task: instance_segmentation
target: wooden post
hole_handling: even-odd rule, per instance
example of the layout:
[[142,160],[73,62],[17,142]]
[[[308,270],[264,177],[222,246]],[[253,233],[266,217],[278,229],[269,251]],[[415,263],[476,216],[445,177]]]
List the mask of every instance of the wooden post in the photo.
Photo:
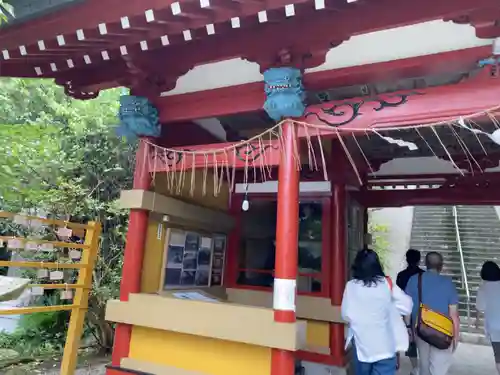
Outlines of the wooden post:
[[[346,191],[344,183],[334,183],[332,187],[332,252],[331,259],[332,263],[331,282],[331,305],[340,306],[342,302],[343,293],[347,278],[347,240],[346,236],[347,232],[346,213]],[[343,366],[345,361],[344,344],[345,339],[344,330],[344,324],[340,323],[331,323],[330,341],[331,355],[336,365]]]
[[[278,188],[276,246],[275,269],[273,300],[274,318],[276,322],[287,323],[292,323],[296,321],[296,284],[298,265],[298,243],[299,189],[298,146],[294,122],[288,122],[283,125],[284,151],[283,149],[279,167]],[[288,351],[276,349],[272,349],[272,356],[271,375],[293,375],[295,371],[295,353]]]
[[99,247],[99,240],[101,232],[101,223],[89,222],[90,228],[86,230],[85,243],[90,248],[83,250],[81,263],[88,266],[79,270],[79,274],[77,284],[84,286],[76,290],[74,300],[75,308],[72,310],[69,323],[67,337],[61,367],[61,375],[70,375],[74,374],[77,365],[78,357],[78,351],[84,326],[85,315],[88,308],[88,302],[90,290],[92,286],[92,275],[95,263],[97,259]]
[[[127,301],[130,293],[140,293],[141,283],[141,277],[149,214],[148,211],[139,209],[131,209],[125,247],[122,274],[122,278],[120,288],[120,301]],[[147,167],[147,143],[141,141],[137,152],[134,176],[133,189],[140,189],[149,190],[151,183],[151,176]],[[112,365],[116,366],[120,366],[121,359],[127,357],[129,352],[132,328],[130,325],[122,324],[117,324],[115,331],[114,346],[112,356]]]

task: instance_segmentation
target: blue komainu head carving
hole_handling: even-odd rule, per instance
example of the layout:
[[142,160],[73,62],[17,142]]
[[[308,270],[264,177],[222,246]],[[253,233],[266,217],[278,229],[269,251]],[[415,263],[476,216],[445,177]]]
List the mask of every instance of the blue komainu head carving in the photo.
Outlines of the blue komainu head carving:
[[287,117],[298,117],[302,116],[305,110],[305,103],[304,105],[305,95],[304,88],[302,82],[302,74],[299,69],[287,67],[271,68],[264,72],[265,90],[267,98],[263,108],[273,120],[278,121]]
[[120,98],[120,106],[119,113],[120,125],[117,129],[117,133],[121,136],[125,136],[129,140],[133,140],[143,136],[150,137],[159,137],[161,133],[158,112],[156,108],[151,104],[147,98],[129,95],[122,95]]

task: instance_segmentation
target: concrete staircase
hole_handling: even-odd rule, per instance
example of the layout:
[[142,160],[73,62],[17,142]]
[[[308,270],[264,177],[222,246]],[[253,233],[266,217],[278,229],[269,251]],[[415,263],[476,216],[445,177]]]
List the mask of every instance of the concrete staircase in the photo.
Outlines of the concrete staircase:
[[454,219],[452,206],[422,206],[414,208],[414,213],[410,247],[421,250],[424,256],[428,251],[438,251],[444,256],[445,262],[443,273],[452,277],[459,292],[460,301],[459,308],[462,324],[463,338],[474,343],[480,343],[484,341],[483,328],[475,329],[474,325],[475,319],[475,305],[477,289],[481,283],[480,272],[483,263],[487,260],[500,261],[500,221],[493,206],[456,206],[459,230],[470,296],[470,309],[472,320],[468,322],[467,295],[464,279],[462,275],[460,254],[458,250]]

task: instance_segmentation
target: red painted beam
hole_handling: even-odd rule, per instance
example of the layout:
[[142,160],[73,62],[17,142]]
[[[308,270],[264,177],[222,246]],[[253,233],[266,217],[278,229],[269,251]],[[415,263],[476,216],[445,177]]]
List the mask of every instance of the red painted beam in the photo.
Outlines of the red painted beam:
[[153,61],[169,61],[169,65],[176,71],[184,69],[189,66],[241,56],[256,60],[270,53],[276,58],[276,52],[285,47],[293,49],[293,46],[306,44],[311,45],[325,44],[326,49],[330,48],[330,43],[334,40],[339,41],[347,39],[352,36],[412,24],[443,18],[451,18],[477,9],[493,7],[497,5],[496,0],[478,0],[474,1],[466,0],[422,0],[418,2],[403,2],[399,0],[368,1],[360,6],[347,8],[339,12],[318,11],[309,13],[302,17],[298,15],[285,22],[275,24],[271,23],[261,24],[251,31],[243,29],[233,31],[229,34],[182,44],[169,48],[143,53]]
[[[479,60],[489,56],[491,52],[491,46],[486,46],[397,60],[311,73],[304,75],[304,84],[308,91],[320,91],[335,87],[348,86],[386,80],[394,80],[443,73],[453,71],[466,71],[474,68]],[[261,109],[265,100],[264,87],[263,82],[247,84],[174,96],[160,97],[155,100],[155,104],[160,110],[162,123],[181,121],[198,118],[217,117],[233,114],[256,111]]]
[[[284,47],[312,54],[313,59],[305,60],[306,65],[313,61],[315,65],[319,65],[318,55],[322,58],[331,45],[355,35],[442,18],[454,18],[478,9],[490,8],[496,6],[496,0],[477,0],[473,2],[469,0],[423,0],[419,2],[403,2],[399,0],[369,1],[358,6],[347,7],[338,12],[322,11],[306,11],[283,22],[258,24],[250,28],[232,29],[229,33],[223,32],[210,36],[151,51],[134,53],[134,61],[146,62],[149,72],[164,77],[169,84],[193,67],[202,64],[241,56],[252,61],[267,62],[276,57],[276,53]],[[132,9],[132,5],[124,5],[118,0],[91,0],[92,4],[102,3],[101,7],[95,5],[89,14],[89,8],[85,8],[85,13],[76,13],[78,20],[68,17],[63,21],[61,16],[52,22],[54,27],[49,37],[45,25],[34,21],[17,31],[27,40],[55,37],[64,31],[60,27],[70,22],[72,26],[66,32],[74,32],[84,22],[95,28],[99,22],[105,22],[105,18],[113,18],[105,15],[111,12],[119,13],[120,17],[135,12],[146,5]],[[131,78],[123,75],[114,65],[123,66],[122,60],[115,59],[112,64],[98,64],[84,75],[80,74],[79,69],[58,73],[57,78],[61,81],[71,81],[76,88],[97,85],[104,82],[93,79],[93,73],[104,69],[107,82],[119,82]],[[16,65],[23,65],[20,61],[15,64],[7,64],[2,70],[2,75],[14,75]],[[153,4],[147,3],[148,9],[168,5],[171,1],[154,0]],[[11,35],[16,45],[25,39]],[[6,33],[4,39],[0,39],[0,43],[10,43]],[[141,4],[141,2],[128,1],[132,4]]]
[[[162,126],[161,131],[161,136],[155,143],[164,147],[176,147],[217,143],[222,141],[200,126],[193,122],[189,121],[184,121],[186,122],[173,123]],[[182,127],[182,131],[178,130]]]
[[142,15],[143,17],[145,11],[149,9],[158,9],[169,7],[173,1],[166,0],[133,1],[113,0],[88,0],[60,10],[39,18],[5,28],[0,31],[0,46],[4,49],[16,48],[20,45],[28,45],[32,44],[38,40],[50,40],[55,39],[58,35],[73,34],[79,29],[96,29],[100,23],[119,22],[121,17],[127,16],[130,17]]
[[493,186],[490,188],[447,188],[414,190],[383,190],[356,192],[352,192],[353,196],[360,202],[367,207],[401,207],[406,206],[429,205],[500,205],[500,197],[498,194],[498,186]]
[[[58,35],[73,34],[79,29],[86,30],[97,30],[99,23],[119,23],[122,17],[129,17],[132,28],[138,25],[142,27],[145,20],[145,10],[160,10],[164,9],[170,12],[170,5],[176,1],[170,0],[152,0],[144,1],[132,0],[128,1],[118,0],[88,0],[79,4],[65,8],[34,20],[0,30],[0,45],[2,49],[16,48],[21,45],[29,45],[35,43],[39,40],[54,40]],[[206,23],[218,23],[229,22],[231,18],[236,16],[243,17],[254,15],[263,10],[271,10],[283,8],[287,5],[305,3],[311,0],[276,0],[268,1],[264,4],[249,1],[236,4],[229,2],[221,6],[202,9],[198,1],[186,0],[180,2],[182,12],[198,15],[198,17],[179,17],[170,25],[160,28],[153,29],[149,36],[156,33],[158,38],[170,31],[165,27],[175,25],[179,33],[186,29],[194,30],[205,27]],[[212,11],[211,18],[204,17],[208,11]]]
[[[359,132],[364,132],[368,129],[375,128],[379,130],[390,127],[451,121],[460,116],[465,116],[498,107],[500,94],[500,80],[491,77],[487,68],[477,76],[458,84],[434,87],[423,90],[409,90],[383,95],[371,100],[366,97],[354,98],[347,101],[334,101],[308,107],[302,121],[315,125],[326,127],[319,132],[326,136],[335,136],[339,130],[348,134]],[[389,103],[394,103],[403,100],[406,95],[406,100],[399,105],[381,108],[381,99]],[[351,106],[346,103],[357,103],[361,106],[357,115]],[[337,105],[336,116],[327,111],[333,108]],[[340,115],[341,110],[344,114]]]

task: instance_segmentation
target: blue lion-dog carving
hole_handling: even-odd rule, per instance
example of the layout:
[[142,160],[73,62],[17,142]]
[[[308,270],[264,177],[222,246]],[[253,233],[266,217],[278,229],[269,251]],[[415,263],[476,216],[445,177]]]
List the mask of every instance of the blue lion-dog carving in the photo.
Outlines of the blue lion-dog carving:
[[119,113],[120,125],[117,130],[118,135],[126,137],[130,142],[140,137],[159,137],[161,133],[158,111],[149,101],[147,98],[130,95],[122,95],[120,98],[120,106]]
[[278,121],[287,117],[298,117],[302,116],[305,110],[305,93],[302,81],[302,74],[299,69],[288,67],[282,67],[280,68],[271,68],[264,72],[265,87],[265,91],[267,98],[264,105],[264,109],[273,120]]

